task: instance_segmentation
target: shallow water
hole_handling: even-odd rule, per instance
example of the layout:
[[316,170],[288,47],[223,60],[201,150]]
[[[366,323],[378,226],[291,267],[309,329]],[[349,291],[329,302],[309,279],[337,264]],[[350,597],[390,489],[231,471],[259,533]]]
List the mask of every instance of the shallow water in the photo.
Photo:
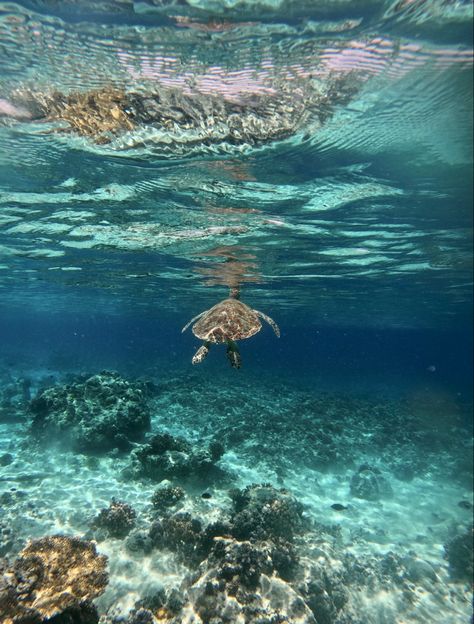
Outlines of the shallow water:
[[[269,0],[163,0],[88,2],[35,0],[0,4],[0,557],[13,561],[29,539],[61,534],[96,540],[98,551],[108,556],[109,583],[96,594],[92,622],[138,622],[376,624],[470,621],[470,530],[472,517],[472,4],[442,0],[412,2]],[[280,339],[264,321],[262,331],[239,344],[243,368],[230,368],[223,345],[212,346],[206,360],[194,368],[190,362],[201,340],[181,328],[193,317],[228,296],[229,288],[240,288],[240,299],[278,322]],[[126,537],[97,524],[98,513],[114,499],[132,506],[136,514]],[[179,449],[159,451],[174,467],[152,471],[144,459],[152,434],[172,434]],[[166,480],[184,489],[185,496],[167,509],[152,505],[152,495]],[[211,442],[222,442],[224,453],[210,460]],[[185,524],[182,511],[201,523],[201,532]],[[248,490],[238,498],[228,492],[255,484],[272,484]],[[0,583],[0,621],[13,617],[3,604]],[[240,504],[250,519],[243,530]],[[223,523],[211,540],[209,525]]]

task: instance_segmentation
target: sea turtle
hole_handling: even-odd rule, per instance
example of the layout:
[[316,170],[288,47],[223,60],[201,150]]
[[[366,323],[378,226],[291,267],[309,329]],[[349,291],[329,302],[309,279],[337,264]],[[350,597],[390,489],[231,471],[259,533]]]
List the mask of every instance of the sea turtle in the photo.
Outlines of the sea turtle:
[[278,338],[281,333],[276,323],[269,317],[263,313],[251,308],[232,296],[215,305],[210,309],[204,311],[189,321],[182,330],[183,333],[191,324],[195,322],[192,328],[194,335],[205,342],[198,350],[192,358],[192,364],[197,364],[203,361],[208,354],[211,343],[227,343],[227,356],[232,367],[241,368],[241,357],[235,341],[248,338],[257,333],[262,327],[260,319],[264,320],[271,326]]

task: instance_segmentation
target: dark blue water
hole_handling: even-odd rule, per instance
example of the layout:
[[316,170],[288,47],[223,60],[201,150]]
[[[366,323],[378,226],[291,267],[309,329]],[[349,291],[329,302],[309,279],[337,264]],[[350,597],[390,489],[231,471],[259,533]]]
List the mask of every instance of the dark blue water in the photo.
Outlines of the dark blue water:
[[[466,325],[450,331],[387,329],[344,327],[324,327],[309,319],[307,323],[295,325],[288,319],[280,320],[281,338],[276,339],[268,326],[252,339],[242,344],[243,368],[237,372],[227,366],[224,345],[213,348],[203,368],[197,372],[204,380],[222,374],[222,382],[232,384],[233,374],[250,381],[259,376],[309,388],[365,394],[375,392],[402,397],[416,390],[448,393],[468,409],[472,401],[472,328]],[[200,341],[189,332],[181,335],[181,329],[189,319],[182,314],[170,315],[158,311],[155,316],[108,316],[100,313],[63,315],[38,313],[33,314],[17,313],[13,316],[4,315],[1,321],[1,341],[6,365],[14,368],[36,368],[56,376],[59,370],[81,373],[103,369],[116,370],[127,375],[142,377],[159,368],[171,370],[176,374],[189,374],[193,368],[190,360]]]

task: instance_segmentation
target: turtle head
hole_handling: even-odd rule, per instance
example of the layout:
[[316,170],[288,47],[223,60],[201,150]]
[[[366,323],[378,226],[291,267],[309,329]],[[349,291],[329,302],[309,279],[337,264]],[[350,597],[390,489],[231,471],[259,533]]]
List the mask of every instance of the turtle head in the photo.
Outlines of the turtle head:
[[235,299],[238,300],[240,299],[240,287],[238,286],[231,286],[230,289],[229,294],[229,298]]

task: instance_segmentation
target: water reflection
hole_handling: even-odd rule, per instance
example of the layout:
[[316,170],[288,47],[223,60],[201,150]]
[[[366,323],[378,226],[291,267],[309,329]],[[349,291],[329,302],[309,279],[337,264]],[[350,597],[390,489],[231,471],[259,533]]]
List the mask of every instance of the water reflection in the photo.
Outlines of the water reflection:
[[229,288],[230,295],[237,298],[240,293],[241,285],[247,283],[263,283],[263,278],[259,270],[257,259],[255,255],[241,246],[231,245],[233,246],[221,246],[211,248],[199,254],[200,259],[204,259],[205,264],[195,265],[194,272],[201,276],[203,284],[210,287],[215,286],[225,286]]
[[228,89],[222,76],[215,77],[211,74],[203,84],[179,85],[165,86],[158,76],[153,76],[154,85],[150,88],[136,87],[117,87],[113,83],[82,91],[72,91],[15,87],[7,98],[0,99],[0,119],[22,121],[49,122],[46,133],[69,133],[86,138],[98,145],[110,144],[117,149],[126,149],[151,143],[162,143],[177,153],[186,145],[190,148],[197,144],[253,147],[290,137],[301,130],[311,118],[320,126],[332,116],[337,106],[347,104],[358,91],[363,80],[351,71],[331,72],[318,76],[307,73],[290,81],[276,80],[271,85],[243,93],[241,88],[250,89],[248,78],[236,89],[235,78],[231,80],[234,91]]

